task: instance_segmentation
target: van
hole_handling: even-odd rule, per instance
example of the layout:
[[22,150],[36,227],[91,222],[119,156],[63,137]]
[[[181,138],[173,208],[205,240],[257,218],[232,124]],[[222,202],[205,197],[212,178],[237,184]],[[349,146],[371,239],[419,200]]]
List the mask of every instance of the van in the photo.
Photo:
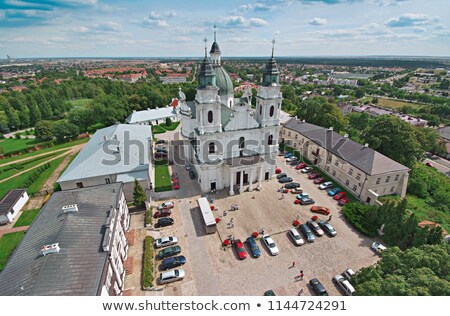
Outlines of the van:
[[300,226],[300,230],[304,235],[306,238],[307,242],[309,242],[311,243],[315,241],[315,238],[312,232],[307,225],[308,224],[301,224]]
[[354,288],[350,283],[349,281],[345,279],[342,275],[337,275],[333,278],[333,282],[339,287],[339,289],[343,291],[345,295],[350,296],[351,296],[355,293],[355,289]]
[[299,233],[296,228],[291,228],[289,232],[289,234],[292,239],[297,246],[300,246],[304,244],[304,241]]

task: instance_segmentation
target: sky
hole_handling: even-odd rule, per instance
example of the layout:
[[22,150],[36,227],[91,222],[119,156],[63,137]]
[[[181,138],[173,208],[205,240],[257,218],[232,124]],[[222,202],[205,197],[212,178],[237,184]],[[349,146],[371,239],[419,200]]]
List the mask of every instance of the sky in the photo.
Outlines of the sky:
[[357,56],[382,55],[450,56],[450,0],[242,0],[221,1],[211,0],[131,0],[127,1],[109,0],[0,0],[0,58],[5,58],[7,54],[16,58],[45,57],[201,57],[204,53],[203,39],[207,37],[209,48],[214,39],[213,26],[217,25],[217,38],[223,57],[256,56],[270,56],[272,38],[276,39],[275,56]]

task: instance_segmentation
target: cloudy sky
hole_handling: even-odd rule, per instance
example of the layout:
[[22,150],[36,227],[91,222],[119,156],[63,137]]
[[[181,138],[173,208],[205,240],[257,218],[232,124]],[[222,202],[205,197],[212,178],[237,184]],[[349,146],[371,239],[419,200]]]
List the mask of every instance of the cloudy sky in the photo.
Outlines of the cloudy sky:
[[35,57],[144,56],[202,56],[203,38],[213,39],[213,25],[217,24],[217,38],[224,56],[266,56],[270,53],[272,37],[276,38],[275,54],[279,56],[325,56],[360,55],[415,55],[450,56],[450,0],[246,0],[219,1],[215,0],[134,0],[130,1],[110,0],[0,0],[0,59],[8,54],[14,57]]

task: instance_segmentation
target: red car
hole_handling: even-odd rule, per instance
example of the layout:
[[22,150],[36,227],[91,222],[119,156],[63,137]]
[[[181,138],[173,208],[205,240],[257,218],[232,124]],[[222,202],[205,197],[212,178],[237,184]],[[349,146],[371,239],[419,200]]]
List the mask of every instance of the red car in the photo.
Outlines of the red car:
[[314,180],[314,184],[320,184],[325,182],[326,180],[326,179],[322,177],[318,177],[320,178],[317,178]]
[[174,182],[172,183],[174,191],[175,190],[179,190],[180,188],[180,184],[178,180],[176,179],[172,181]]
[[242,260],[247,258],[247,253],[242,242],[241,243],[240,239],[238,239],[234,241],[234,246],[238,255],[239,259],[241,259]]
[[295,166],[295,170],[296,168],[297,170],[305,168],[307,166],[306,163],[302,162],[301,162]]
[[315,179],[321,176],[320,175],[320,174],[315,172],[311,172],[308,176],[308,179]]
[[345,197],[346,195],[347,194],[343,191],[333,196],[334,201],[335,200],[339,200]]
[[155,218],[167,217],[171,215],[171,210],[167,209],[163,209],[159,211],[156,211],[153,216]]
[[338,203],[339,206],[343,206],[349,202],[350,202],[350,199],[346,197],[344,197],[340,199]]
[[313,206],[310,208],[311,212],[317,213],[325,215],[329,215],[330,213],[330,209],[326,207],[322,206]]

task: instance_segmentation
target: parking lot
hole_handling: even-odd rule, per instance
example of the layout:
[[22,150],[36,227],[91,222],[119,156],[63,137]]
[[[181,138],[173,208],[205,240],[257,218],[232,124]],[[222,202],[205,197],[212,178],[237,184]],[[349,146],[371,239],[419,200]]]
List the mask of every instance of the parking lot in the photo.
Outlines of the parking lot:
[[[201,197],[199,187],[195,180],[190,180],[186,171],[182,166],[173,166],[173,171],[178,172],[182,189],[176,192],[174,213],[175,226],[160,230],[156,235],[165,236],[176,235],[180,240],[183,255],[188,259],[185,266],[186,276],[183,281],[164,286],[164,295],[261,295],[267,290],[271,289],[278,295],[297,295],[300,289],[304,290],[303,295],[313,294],[307,285],[310,279],[316,277],[322,282],[330,295],[341,295],[331,280],[334,275],[342,273],[347,267],[355,270],[374,264],[379,259],[370,249],[371,239],[362,236],[346,222],[335,200],[326,195],[326,191],[320,191],[306,175],[285,164],[281,156],[277,165],[296,181],[316,201],[315,205],[324,205],[331,209],[332,218],[330,222],[336,229],[338,235],[333,238],[326,236],[316,237],[316,242],[296,247],[286,233],[292,227],[292,223],[298,216],[299,222],[304,223],[314,215],[326,220],[328,216],[310,213],[309,206],[294,205],[295,195],[290,193],[285,194],[283,198],[277,191],[281,186],[276,179],[263,182],[262,191],[245,192],[231,197],[226,189],[210,196],[215,198],[214,205],[218,211],[214,211],[215,217],[224,216],[218,226],[218,234],[205,235],[202,219],[197,206],[197,198]],[[255,259],[250,256],[243,261],[239,260],[233,248],[222,248],[222,241],[230,235],[243,241],[254,231],[260,232],[261,228],[272,237],[280,250],[280,255],[272,257],[259,239],[257,242],[262,252],[261,258]],[[302,269],[304,273],[304,280],[300,281],[297,277]],[[232,204],[238,204],[239,210],[229,211]],[[234,228],[228,228],[227,223],[233,218]],[[223,210],[228,210],[227,215],[223,216]]]

